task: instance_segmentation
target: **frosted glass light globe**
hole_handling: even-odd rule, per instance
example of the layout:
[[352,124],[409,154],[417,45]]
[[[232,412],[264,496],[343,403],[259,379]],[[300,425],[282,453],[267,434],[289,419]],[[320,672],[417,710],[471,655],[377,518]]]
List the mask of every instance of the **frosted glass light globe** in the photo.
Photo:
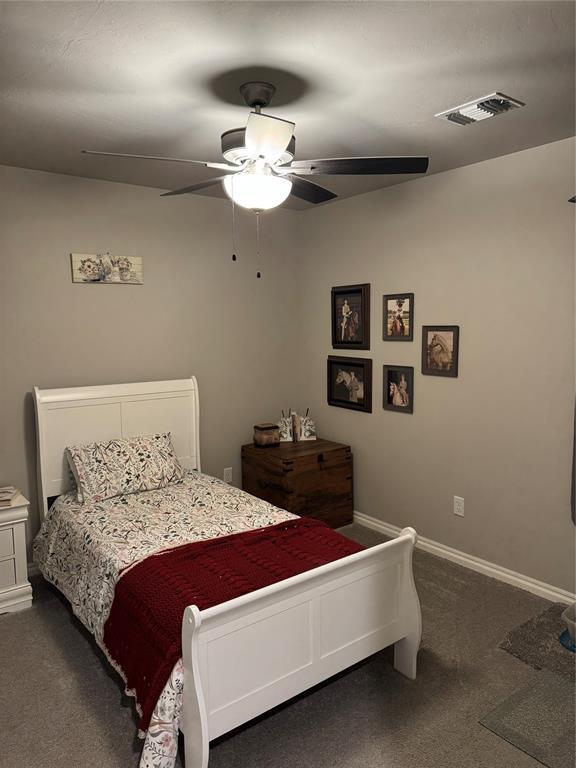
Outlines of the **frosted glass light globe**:
[[256,211],[269,210],[282,204],[290,194],[293,183],[288,179],[268,173],[249,171],[241,172],[224,178],[223,183],[224,188],[229,197],[239,206]]

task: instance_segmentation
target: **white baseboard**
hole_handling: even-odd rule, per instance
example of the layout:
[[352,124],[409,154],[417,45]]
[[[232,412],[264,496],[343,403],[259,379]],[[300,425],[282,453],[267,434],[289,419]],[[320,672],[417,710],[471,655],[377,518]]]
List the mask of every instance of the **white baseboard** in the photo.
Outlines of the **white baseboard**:
[[28,578],[34,577],[40,575],[40,571],[38,567],[35,563],[31,562],[29,562],[27,568]]
[[[576,594],[545,583],[452,548],[419,535],[416,545],[417,548],[493,578],[530,592],[551,601],[567,603],[576,602]],[[394,538],[400,533],[401,528],[381,521],[368,515],[354,511],[354,521],[366,527],[377,531]]]
[[[482,559],[460,551],[418,535],[416,547],[430,553],[470,569],[527,591],[551,601],[567,603],[576,602],[576,594],[548,584]],[[366,527],[377,531],[394,538],[400,533],[401,528],[356,511],[354,511],[354,521]],[[35,563],[28,563],[28,578],[40,575],[40,571]]]
[[12,588],[3,591],[0,595],[0,613],[7,613],[19,611],[23,609],[28,608],[32,605],[32,589],[30,584],[26,582],[25,584],[20,584]]

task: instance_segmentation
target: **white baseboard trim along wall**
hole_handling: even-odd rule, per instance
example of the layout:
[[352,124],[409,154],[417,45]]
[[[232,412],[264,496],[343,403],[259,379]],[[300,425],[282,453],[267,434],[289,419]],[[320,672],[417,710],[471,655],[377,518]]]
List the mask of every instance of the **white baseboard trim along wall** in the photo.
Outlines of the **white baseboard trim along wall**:
[[[571,603],[576,601],[576,594],[567,591],[545,583],[460,551],[418,535],[417,548],[493,578],[530,592],[553,602]],[[391,537],[396,537],[402,529],[367,515],[354,511],[354,521],[366,527],[377,531]]]
[[[432,554],[493,578],[530,592],[553,602],[560,602],[567,603],[576,602],[576,595],[567,591],[545,583],[460,551],[418,535],[416,547]],[[401,532],[400,528],[354,510],[354,521],[366,527],[377,531],[393,538]],[[40,574],[39,570],[34,563],[28,563],[28,577],[33,577]]]

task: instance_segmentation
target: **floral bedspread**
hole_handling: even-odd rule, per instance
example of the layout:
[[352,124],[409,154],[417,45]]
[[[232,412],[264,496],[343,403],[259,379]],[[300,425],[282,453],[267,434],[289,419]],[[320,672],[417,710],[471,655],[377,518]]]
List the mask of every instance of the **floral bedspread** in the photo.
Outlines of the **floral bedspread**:
[[[69,601],[75,614],[90,631],[108,657],[103,641],[104,626],[112,604],[115,586],[122,570],[152,554],[184,544],[276,524],[295,516],[208,475],[190,471],[182,481],[157,490],[128,494],[99,502],[80,505],[72,491],[56,499],[34,542],[34,559],[45,578],[59,588]],[[179,723],[183,686],[183,669],[180,659],[174,667],[152,715],[140,762],[140,768],[173,768],[177,752]]]

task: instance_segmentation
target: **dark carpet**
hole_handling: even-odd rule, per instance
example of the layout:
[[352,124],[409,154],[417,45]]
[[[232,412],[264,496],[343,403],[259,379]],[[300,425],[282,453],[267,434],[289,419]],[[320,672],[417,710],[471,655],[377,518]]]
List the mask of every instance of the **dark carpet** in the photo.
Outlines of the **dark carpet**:
[[[212,745],[209,768],[536,768],[540,763],[479,724],[479,719],[514,692],[537,682],[541,673],[497,647],[504,636],[515,627],[542,613],[549,602],[418,550],[413,563],[422,607],[424,632],[417,681],[408,681],[393,670],[389,649]],[[15,768],[136,768],[141,744],[135,737],[136,727],[131,701],[122,695],[122,684],[57,592],[40,580],[34,583],[34,607],[20,613],[0,616],[0,765]],[[355,525],[342,530],[349,536],[371,546],[384,537]]]
[[561,615],[567,605],[560,603],[554,603],[537,616],[532,618],[512,630],[500,645],[501,648],[535,669],[545,669],[574,681],[576,676],[576,655],[563,647],[559,641],[559,637],[566,627]]
[[573,683],[566,678],[543,670],[539,675],[536,683],[527,686],[513,694],[480,721],[483,725],[504,739],[533,757],[548,768],[569,768],[576,765],[574,730],[576,719]]

